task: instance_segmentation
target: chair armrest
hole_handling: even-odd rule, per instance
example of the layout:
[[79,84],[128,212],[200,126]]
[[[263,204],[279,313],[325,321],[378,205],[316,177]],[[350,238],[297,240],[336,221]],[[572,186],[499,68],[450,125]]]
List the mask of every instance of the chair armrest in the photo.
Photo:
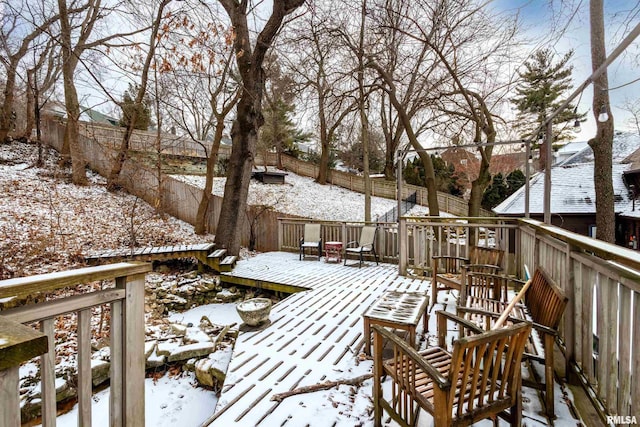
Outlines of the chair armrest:
[[443,310],[436,311],[436,316],[439,318],[445,318],[462,326],[466,328],[471,330],[476,333],[483,333],[484,331],[474,323],[457,315]]
[[[384,338],[400,349],[400,352],[413,361],[418,366],[422,369],[424,373],[428,375],[441,390],[449,390],[451,386],[450,381],[439,372],[434,366],[429,363],[414,349],[402,339],[395,334],[389,331],[383,327],[378,325],[372,325],[371,327],[375,333],[379,334]],[[375,360],[377,355],[373,355]]]
[[[553,336],[557,336],[558,332],[554,329],[541,324],[539,324],[528,319],[523,319],[518,317],[510,316],[506,319],[511,322],[516,323],[527,322],[531,323],[533,328],[542,333],[548,334]],[[500,315],[500,313],[493,312],[489,310],[485,310],[480,308],[470,307],[464,307],[458,306],[455,311],[459,312],[480,315],[497,319]]]
[[346,243],[345,247],[349,247],[351,245],[358,246],[358,242],[356,241],[351,241]]
[[461,266],[461,269],[469,271],[471,271],[475,269],[492,270],[499,271],[503,268],[497,265],[489,264],[465,264]]
[[445,259],[455,259],[463,261],[467,264],[470,260],[467,258],[463,257],[451,256],[444,255],[442,256],[431,256],[432,260]]
[[460,336],[466,336],[465,331],[471,331],[475,334],[480,334],[484,332],[482,328],[467,319],[465,319],[452,313],[441,310],[436,312],[437,320],[438,345],[443,348],[445,347],[445,340],[447,333],[447,320],[457,323],[461,327],[460,332]]

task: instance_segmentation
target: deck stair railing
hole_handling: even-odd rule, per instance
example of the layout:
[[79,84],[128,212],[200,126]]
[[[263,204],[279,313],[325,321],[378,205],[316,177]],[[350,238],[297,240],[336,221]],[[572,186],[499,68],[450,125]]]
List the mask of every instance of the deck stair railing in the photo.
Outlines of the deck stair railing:
[[[91,364],[91,328],[92,308],[108,304],[111,310],[110,331],[110,426],[144,426],[144,384],[145,370],[144,347],[144,294],[145,274],[152,269],[149,263],[129,262],[52,273],[0,281],[0,301],[31,296],[102,281],[101,290],[76,292],[71,296],[65,296],[39,303],[22,305],[15,308],[0,310],[0,394],[2,405],[0,412],[0,427],[16,427],[21,425],[19,393],[19,365],[36,356],[40,356],[41,378],[42,423],[44,427],[56,426],[55,349],[55,321],[58,316],[75,312],[77,321],[77,357],[78,425],[91,426],[92,379]],[[113,282],[113,287],[105,288],[104,283]],[[32,325],[37,321],[40,330],[33,329]],[[94,289],[88,285],[79,289]]]
[[[401,201],[400,208],[400,216],[401,216],[408,212],[412,208],[416,205],[417,198],[417,194],[418,193],[414,192],[406,198]],[[383,215],[378,217],[376,222],[380,223],[393,222],[398,222],[398,210],[396,206]]]

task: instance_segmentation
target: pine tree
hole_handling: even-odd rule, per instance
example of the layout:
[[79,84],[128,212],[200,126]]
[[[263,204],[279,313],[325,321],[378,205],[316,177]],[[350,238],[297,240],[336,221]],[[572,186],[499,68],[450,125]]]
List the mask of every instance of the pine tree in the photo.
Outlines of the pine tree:
[[[122,112],[122,116],[120,119],[120,126],[125,127],[129,125],[133,113],[136,108],[135,99],[139,89],[138,85],[132,85],[130,82],[128,88],[123,95],[123,100],[120,105]],[[149,107],[150,102],[147,98],[139,107],[135,118],[134,129],[147,130],[151,124],[151,112]]]
[[[463,196],[464,190],[455,171],[454,165],[447,165],[445,161],[441,158],[432,154],[431,157],[434,168],[436,180],[436,186],[439,191],[454,195],[454,196]],[[409,184],[426,187],[426,176],[423,164],[419,157],[415,157],[413,161],[409,162],[403,172],[404,179]]]
[[299,152],[297,148],[297,143],[305,142],[309,140],[311,136],[309,133],[305,133],[296,127],[291,117],[294,111],[294,106],[286,103],[283,99],[280,98],[275,100],[264,108],[263,112],[265,121],[260,131],[258,143],[264,153],[274,149],[278,155],[278,167],[282,169],[281,160],[281,154],[285,153],[298,158]]
[[507,197],[508,188],[503,176],[501,173],[497,173],[493,178],[491,183],[484,192],[481,204],[483,208],[489,210],[496,206]]
[[[536,52],[530,61],[525,62],[523,71],[518,72],[522,81],[515,89],[517,95],[512,100],[518,110],[516,126],[520,133],[520,138],[531,138],[533,134],[547,118],[554,111],[565,101],[565,97],[572,88],[572,76],[573,66],[567,64],[573,55],[573,51],[568,52],[558,61],[554,63],[554,53],[549,49],[541,49]],[[553,141],[561,141],[573,139],[574,135],[574,120],[583,120],[586,113],[577,114],[575,105],[570,104],[553,119],[554,130]],[[534,142],[539,138],[534,137]]]

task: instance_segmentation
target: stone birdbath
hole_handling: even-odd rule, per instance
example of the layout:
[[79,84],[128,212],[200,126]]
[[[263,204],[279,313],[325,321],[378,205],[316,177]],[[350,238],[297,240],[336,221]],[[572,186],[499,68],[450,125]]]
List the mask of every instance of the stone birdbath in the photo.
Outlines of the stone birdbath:
[[241,302],[236,305],[236,309],[240,317],[244,323],[250,326],[256,326],[268,320],[273,301],[267,298],[253,298]]

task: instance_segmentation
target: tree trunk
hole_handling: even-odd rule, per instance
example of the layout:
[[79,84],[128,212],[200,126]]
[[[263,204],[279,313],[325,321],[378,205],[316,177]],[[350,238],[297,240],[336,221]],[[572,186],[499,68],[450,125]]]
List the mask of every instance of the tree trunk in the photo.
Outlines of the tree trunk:
[[329,166],[331,144],[328,136],[326,118],[324,108],[324,101],[322,96],[319,92],[319,119],[320,133],[321,151],[318,175],[316,179],[316,183],[323,185],[327,183]]
[[480,167],[479,168],[478,177],[472,181],[471,186],[470,196],[468,204],[468,217],[479,217],[482,199],[484,192],[491,180],[491,176],[489,170],[489,164],[484,153],[481,157]]
[[35,123],[35,103],[34,96],[35,88],[34,84],[35,76],[35,69],[31,69],[27,71],[26,105],[26,120],[25,127],[22,133],[22,138],[26,141],[30,140],[31,136]]
[[71,63],[72,61],[67,57],[63,66],[65,103],[67,112],[67,119],[65,133],[65,144],[68,144],[69,151],[72,169],[72,180],[75,185],[87,185],[86,166],[86,161],[84,155],[84,151],[79,141],[79,135],[78,124],[80,113],[80,108],[78,100],[77,93],[73,80],[73,71],[75,67]]
[[248,190],[252,167],[257,147],[258,131],[264,122],[262,111],[262,102],[265,80],[265,74],[262,68],[266,54],[282,25],[284,17],[294,11],[303,4],[305,0],[282,0],[273,2],[271,15],[262,30],[255,39],[255,49],[252,53],[251,38],[247,18],[248,2],[238,2],[234,0],[218,0],[228,14],[235,31],[234,49],[242,86],[242,94],[237,107],[237,115],[232,127],[232,149],[220,216],[217,227],[215,242],[218,248],[226,248],[231,255],[239,255],[242,233],[246,228],[246,215]]
[[238,255],[240,249],[241,241],[241,236],[246,224],[246,216],[242,213],[246,212],[248,191],[252,167],[257,146],[258,130],[262,123],[262,114],[253,106],[254,99],[246,88],[238,105],[238,115],[233,124],[231,133],[232,139],[232,151],[230,156],[227,177],[224,194],[224,198],[216,232],[215,244],[219,247],[225,247],[230,254]]
[[[612,165],[612,150],[614,125],[613,118],[609,103],[608,86],[608,76],[606,71],[594,80],[593,89],[594,91],[592,109],[597,125],[596,136],[588,142],[594,153],[594,180],[596,200],[596,238],[607,242],[615,243],[615,219]],[[606,60],[605,36],[603,10],[603,0],[590,0],[591,50],[593,72],[599,68]],[[605,108],[609,117],[607,121],[603,122],[597,121],[601,108]]]
[[86,161],[84,157],[84,153],[79,141],[78,128],[78,124],[80,113],[80,107],[74,81],[74,72],[79,59],[78,53],[73,50],[71,42],[71,27],[66,2],[65,0],[58,0],[58,4],[60,15],[60,38],[62,42],[63,72],[63,79],[65,102],[67,113],[67,121],[65,133],[65,139],[61,161],[65,159],[66,154],[64,151],[65,148],[69,150],[72,164],[72,180],[75,185],[86,185],[87,181],[86,172]]
[[212,196],[213,180],[215,172],[215,167],[218,160],[218,154],[224,128],[224,121],[220,119],[216,124],[213,143],[207,160],[207,164],[205,185],[202,198],[200,201],[196,217],[194,232],[199,235],[207,233],[209,231],[207,225],[207,214]]
[[11,117],[13,110],[15,83],[16,74],[17,72],[14,66],[10,66],[7,71],[5,86],[3,93],[4,97],[4,101],[0,110],[0,142],[7,140],[11,127]]
[[363,166],[364,188],[364,222],[371,222],[371,183],[369,161],[369,126],[367,114],[366,101],[367,101],[364,88],[364,72],[365,68],[364,61],[364,39],[367,1],[363,0],[361,11],[361,21],[358,58],[359,62],[358,78],[359,98],[359,111],[361,126],[361,135],[363,150]]

